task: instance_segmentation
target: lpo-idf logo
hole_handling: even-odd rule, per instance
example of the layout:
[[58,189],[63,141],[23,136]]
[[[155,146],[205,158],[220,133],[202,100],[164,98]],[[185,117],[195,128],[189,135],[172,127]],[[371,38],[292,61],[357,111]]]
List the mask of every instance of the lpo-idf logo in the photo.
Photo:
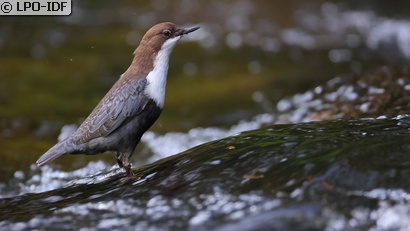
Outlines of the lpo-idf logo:
[[41,15],[45,16],[50,15],[70,15],[72,7],[71,6],[71,0],[11,0],[0,0],[0,15],[36,15],[41,16]]

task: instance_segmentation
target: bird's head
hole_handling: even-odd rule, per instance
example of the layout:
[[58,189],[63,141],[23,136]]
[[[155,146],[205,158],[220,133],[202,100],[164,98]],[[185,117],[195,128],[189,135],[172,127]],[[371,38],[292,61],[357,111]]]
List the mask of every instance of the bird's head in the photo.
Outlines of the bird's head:
[[145,46],[148,48],[152,49],[156,52],[162,49],[168,49],[171,51],[175,45],[182,37],[182,36],[190,33],[199,29],[199,26],[193,27],[187,29],[181,26],[175,24],[171,22],[164,22],[155,25],[149,29],[143,37],[140,43],[140,46]]

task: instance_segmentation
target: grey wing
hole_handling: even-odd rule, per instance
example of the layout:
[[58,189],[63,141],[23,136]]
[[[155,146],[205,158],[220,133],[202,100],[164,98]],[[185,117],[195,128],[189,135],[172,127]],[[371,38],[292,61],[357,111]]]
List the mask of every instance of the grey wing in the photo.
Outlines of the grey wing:
[[103,137],[108,135],[118,128],[119,126],[125,122],[127,118],[137,115],[143,111],[149,99],[144,95],[144,90],[147,83],[146,79],[140,79],[133,83],[124,82],[120,85],[115,84],[113,87],[102,100],[99,106],[89,116],[80,127],[81,131],[78,138],[75,142],[78,144],[88,142],[88,141],[98,137]]

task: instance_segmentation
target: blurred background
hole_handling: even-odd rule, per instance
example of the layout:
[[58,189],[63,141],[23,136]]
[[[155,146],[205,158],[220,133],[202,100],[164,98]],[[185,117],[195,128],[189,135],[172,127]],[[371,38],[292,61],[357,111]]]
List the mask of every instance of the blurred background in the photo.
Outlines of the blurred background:
[[[73,1],[72,15],[55,17],[0,16],[0,183],[15,177],[23,177],[36,167],[32,165],[42,153],[55,144],[63,126],[80,124],[130,64],[133,52],[146,30],[158,22],[170,21],[183,25],[200,25],[201,29],[182,39],[173,52],[170,62],[165,107],[161,116],[135,151],[141,154],[133,156],[134,163],[143,163],[140,159],[154,154],[153,145],[168,147],[166,142],[155,138],[168,134],[175,134],[167,143],[180,139],[180,134],[190,133],[193,137],[221,131],[210,128],[228,129],[241,125],[240,121],[254,121],[256,115],[273,114],[278,110],[276,105],[281,99],[316,87],[337,76],[350,75],[362,75],[384,65],[402,66],[410,60],[410,2],[405,0],[387,1],[379,0],[345,1],[299,0],[277,1],[255,0],[217,0],[198,1],[188,0],[169,1],[165,0],[137,1]],[[93,157],[62,157],[52,164],[57,168],[71,170],[85,165],[92,160],[102,159],[111,164],[115,163],[113,155],[100,155]],[[242,130],[255,128],[247,125]],[[210,129],[194,130],[201,127]]]

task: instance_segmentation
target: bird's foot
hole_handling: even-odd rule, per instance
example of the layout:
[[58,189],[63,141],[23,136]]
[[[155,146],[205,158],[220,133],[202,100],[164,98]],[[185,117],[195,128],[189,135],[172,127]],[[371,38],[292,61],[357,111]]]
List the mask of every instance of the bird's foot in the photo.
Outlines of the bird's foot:
[[134,174],[131,168],[132,166],[132,164],[130,163],[127,163],[123,164],[123,167],[126,172],[127,176],[130,177],[134,176]]
[[117,158],[116,156],[117,163],[119,166],[119,167],[124,169],[125,170],[128,177],[133,176],[134,174],[132,171],[131,166],[132,168],[132,163],[130,163],[129,158],[130,155],[124,155],[123,153],[117,152]]

